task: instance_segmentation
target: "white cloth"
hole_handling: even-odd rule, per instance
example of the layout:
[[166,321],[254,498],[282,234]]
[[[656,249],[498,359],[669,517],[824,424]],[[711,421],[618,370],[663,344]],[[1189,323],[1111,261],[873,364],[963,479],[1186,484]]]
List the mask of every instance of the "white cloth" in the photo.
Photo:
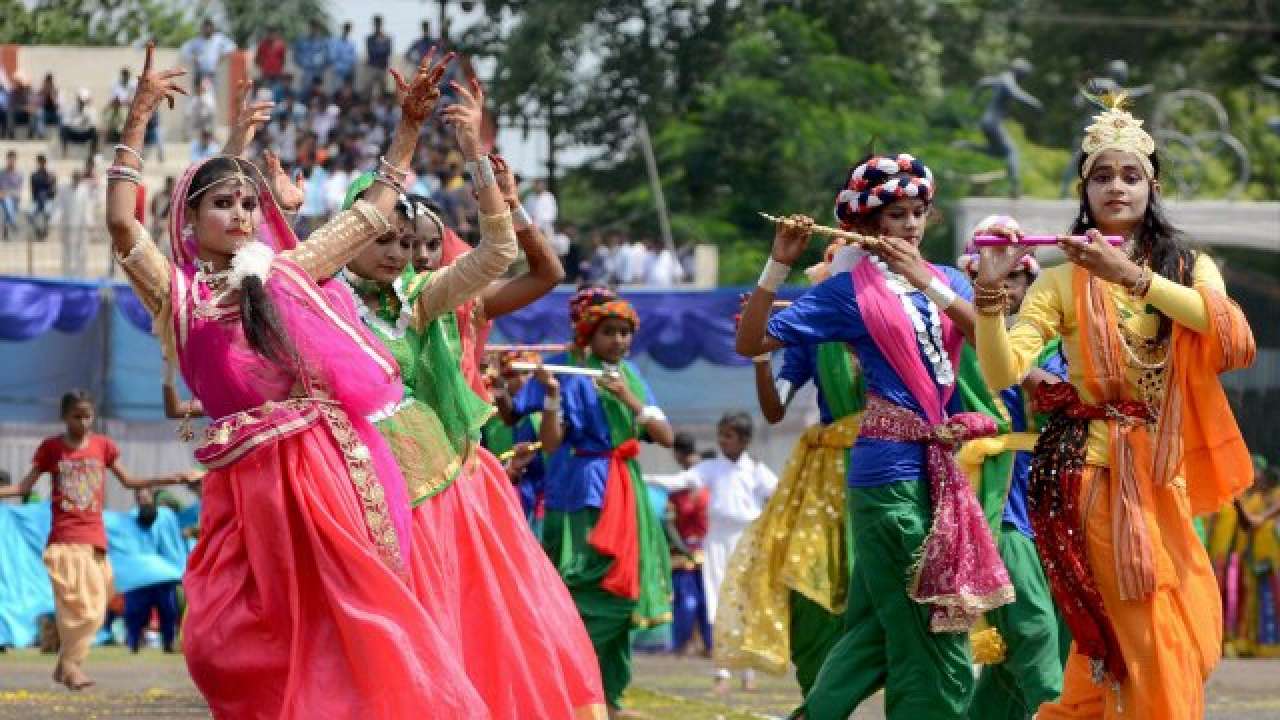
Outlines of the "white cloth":
[[558,215],[558,204],[554,195],[548,189],[539,193],[535,192],[530,195],[529,204],[526,209],[533,223],[539,230],[545,238],[552,239],[555,234],[555,225]]
[[745,452],[734,462],[722,456],[700,462],[684,472],[671,475],[647,475],[646,482],[673,491],[706,487],[709,491],[708,531],[703,543],[704,562],[702,576],[709,617],[714,621],[720,587],[726,574],[729,557],[744,531],[762,512],[765,505],[775,490],[778,482],[777,476],[765,465],[756,461]]
[[645,277],[645,284],[656,287],[673,287],[684,279],[684,272],[676,255],[669,249],[664,249],[658,253],[649,257],[649,263]]
[[205,74],[214,74],[223,56],[235,50],[237,46],[232,40],[223,33],[215,31],[208,39],[202,35],[198,35],[184,43],[180,49],[180,57],[186,62],[193,64],[197,70]]
[[638,283],[643,281],[648,257],[648,250],[644,243],[638,241],[633,243],[622,245],[617,249],[616,270],[618,282],[624,284]]

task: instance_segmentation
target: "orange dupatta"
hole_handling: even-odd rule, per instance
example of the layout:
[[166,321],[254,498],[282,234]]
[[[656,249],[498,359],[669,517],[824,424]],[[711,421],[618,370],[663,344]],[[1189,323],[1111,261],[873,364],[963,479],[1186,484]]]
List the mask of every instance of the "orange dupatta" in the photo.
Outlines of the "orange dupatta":
[[[1204,334],[1174,323],[1165,395],[1155,428],[1114,419],[1108,420],[1111,454],[1114,560],[1122,599],[1141,599],[1155,590],[1153,551],[1141,509],[1151,503],[1150,488],[1172,483],[1180,474],[1189,479],[1188,492],[1193,515],[1214,511],[1244,490],[1252,479],[1252,463],[1217,375],[1251,365],[1257,348],[1244,314],[1227,296],[1213,289],[1197,287],[1208,309],[1209,328]],[[1125,353],[1116,323],[1116,309],[1104,283],[1078,266],[1072,276],[1080,338],[1083,380],[1098,403],[1113,403],[1132,398],[1125,373]]]

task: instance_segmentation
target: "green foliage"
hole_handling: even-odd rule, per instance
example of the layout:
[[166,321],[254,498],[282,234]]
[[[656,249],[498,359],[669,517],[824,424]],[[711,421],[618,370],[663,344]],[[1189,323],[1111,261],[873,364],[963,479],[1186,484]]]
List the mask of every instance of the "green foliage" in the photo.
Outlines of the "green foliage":
[[33,3],[25,3],[20,0],[0,0],[0,16],[5,20],[0,26],[0,43],[58,45],[116,46],[136,44],[151,38],[160,46],[177,46],[197,33],[197,28],[184,9],[160,0],[39,0]]
[[[657,4],[643,0],[486,0],[492,21],[466,35],[468,49],[498,60],[490,91],[505,121],[546,127],[553,143],[548,173],[558,180],[563,217],[590,227],[622,226],[636,233],[656,234],[657,223],[645,170],[634,137],[638,117],[649,125],[677,241],[715,242],[721,249],[721,282],[747,282],[759,268],[772,231],[756,214],[804,212],[830,223],[832,200],[846,170],[869,150],[910,152],[928,161],[939,178],[939,216],[925,238],[925,251],[933,260],[951,259],[949,203],[968,194],[1005,195],[1009,190],[1002,160],[969,148],[985,146],[977,125],[988,96],[973,89],[980,77],[1004,70],[1015,57],[1031,57],[1036,67],[1023,86],[1045,104],[1043,113],[1016,106],[1004,124],[1020,150],[1024,195],[1058,198],[1075,134],[1093,112],[1072,102],[1078,90],[1116,57],[1130,63],[1129,85],[1153,84],[1156,91],[1138,104],[1138,115],[1151,118],[1154,97],[1185,86],[1210,90],[1226,104],[1234,133],[1249,150],[1255,172],[1245,198],[1280,198],[1280,140],[1264,123],[1280,114],[1280,94],[1260,88],[1256,73],[1280,74],[1273,37],[1250,28],[1280,24],[1280,6],[1251,0],[1153,0],[1138,4],[1108,0],[759,0],[674,0]],[[1196,165],[1203,197],[1223,197],[1235,178],[1234,168],[1212,155]],[[562,175],[555,164],[556,149],[571,142],[601,149],[593,160]]]
[[330,25],[329,4],[326,0],[277,0],[267,3],[256,0],[221,0],[220,4],[226,16],[228,33],[241,48],[248,48],[273,25],[279,27],[283,36],[290,42],[309,33],[309,23],[317,18],[336,35],[338,30]]

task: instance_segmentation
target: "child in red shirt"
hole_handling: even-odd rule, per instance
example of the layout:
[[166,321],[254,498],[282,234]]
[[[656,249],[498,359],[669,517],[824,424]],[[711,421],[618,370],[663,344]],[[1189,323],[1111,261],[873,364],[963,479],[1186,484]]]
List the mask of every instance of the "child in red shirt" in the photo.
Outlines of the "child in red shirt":
[[95,684],[81,669],[92,640],[103,621],[111,590],[112,571],[106,555],[106,537],[103,515],[105,471],[109,469],[124,486],[134,489],[196,481],[201,474],[188,472],[148,479],[135,479],[120,465],[118,448],[108,437],[90,432],[96,414],[93,401],[85,391],[71,391],[62,396],[61,413],[66,429],[64,434],[46,438],[36,450],[30,471],[19,485],[0,488],[0,497],[26,496],[40,476],[47,473],[52,477],[51,509],[52,524],[44,559],[53,587],[60,647],[59,660],[52,677],[75,691]]

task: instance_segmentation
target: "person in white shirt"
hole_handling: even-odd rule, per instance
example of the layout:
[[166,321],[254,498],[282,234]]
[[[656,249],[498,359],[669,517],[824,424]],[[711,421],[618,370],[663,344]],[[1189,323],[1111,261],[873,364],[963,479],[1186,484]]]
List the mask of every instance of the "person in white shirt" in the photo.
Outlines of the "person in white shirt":
[[555,234],[555,225],[558,215],[558,204],[555,197],[548,188],[546,180],[537,178],[534,183],[533,190],[530,194],[526,208],[533,223],[539,230],[545,238],[553,238]]
[[193,67],[192,86],[196,88],[200,87],[204,78],[216,79],[218,67],[223,57],[234,51],[237,47],[234,41],[224,34],[216,30],[212,21],[207,19],[202,22],[200,34],[184,43],[179,50],[181,59]]
[[121,69],[118,80],[114,83],[111,89],[111,99],[117,100],[122,104],[127,106],[132,100],[133,94],[136,89],[137,83],[136,79],[132,78],[130,68],[125,67]]
[[[704,562],[702,573],[707,609],[714,625],[720,589],[732,551],[745,530],[760,514],[777,485],[778,478],[768,467],[752,458],[747,451],[753,435],[753,423],[750,415],[742,411],[732,411],[725,414],[718,423],[717,439],[721,454],[714,458],[700,462],[684,472],[672,475],[646,475],[647,483],[673,491],[706,487],[709,491],[708,528],[703,544]],[[717,669],[716,691],[726,691],[729,677],[728,669]],[[755,678],[749,670],[743,676],[743,687],[751,687]]]
[[666,247],[658,239],[650,239],[647,265],[643,281],[646,285],[654,287],[673,287],[683,281],[684,273],[680,261],[672,250]]

